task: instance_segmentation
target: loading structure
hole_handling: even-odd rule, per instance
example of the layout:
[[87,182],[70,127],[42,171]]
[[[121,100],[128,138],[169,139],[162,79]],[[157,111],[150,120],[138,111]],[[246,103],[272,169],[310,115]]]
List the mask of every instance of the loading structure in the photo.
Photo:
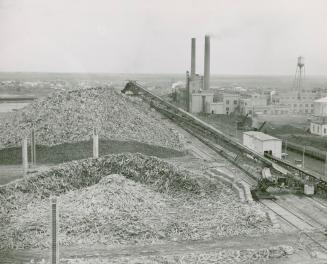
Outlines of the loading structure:
[[240,167],[241,160],[246,160],[246,163],[255,162],[262,169],[266,167],[270,168],[272,172],[287,175],[288,180],[295,184],[305,185],[306,184],[314,185],[316,190],[320,190],[327,191],[327,179],[322,178],[321,176],[313,172],[302,169],[284,160],[275,157],[267,153],[263,155],[252,150],[216,128],[208,124],[184,110],[166,101],[149,91],[136,81],[128,81],[121,93],[129,91],[139,95],[146,101],[150,103],[150,106],[154,108],[161,113],[174,121],[184,129],[197,137],[211,148],[215,148],[215,151],[219,153],[245,172],[250,176],[259,179],[262,171],[250,171],[243,167]]

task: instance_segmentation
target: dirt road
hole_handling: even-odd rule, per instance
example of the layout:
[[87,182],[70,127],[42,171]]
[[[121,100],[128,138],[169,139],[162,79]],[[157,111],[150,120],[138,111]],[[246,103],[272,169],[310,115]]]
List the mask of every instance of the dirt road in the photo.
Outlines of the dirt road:
[[[290,234],[279,234],[267,235],[256,237],[232,237],[222,238],[218,240],[210,241],[204,241],[166,242],[162,244],[157,244],[141,246],[137,245],[127,246],[107,247],[103,245],[99,245],[76,247],[60,247],[60,258],[90,258],[103,257],[107,258],[132,257],[155,255],[183,255],[193,253],[199,253],[229,249],[237,250],[266,248],[281,245],[290,245],[296,248],[299,237],[297,233],[292,233]],[[43,259],[48,259],[49,255],[49,250],[12,250],[10,251],[0,251],[0,255],[1,263],[13,264],[24,263],[28,262],[32,259],[38,260]]]

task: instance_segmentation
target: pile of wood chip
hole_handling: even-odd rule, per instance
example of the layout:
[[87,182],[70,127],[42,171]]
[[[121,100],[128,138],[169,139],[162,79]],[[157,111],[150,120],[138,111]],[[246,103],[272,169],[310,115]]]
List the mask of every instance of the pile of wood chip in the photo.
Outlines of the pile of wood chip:
[[0,148],[13,147],[21,144],[22,138],[30,134],[33,127],[36,130],[37,143],[43,145],[52,145],[82,141],[90,139],[94,127],[98,128],[100,138],[104,139],[121,140],[131,140],[158,145],[180,150],[183,148],[183,141],[180,135],[170,128],[168,124],[164,122],[157,116],[149,111],[149,106],[145,107],[140,100],[133,100],[127,96],[109,87],[100,87],[67,91],[58,91],[50,95],[46,98],[37,100],[25,108],[18,111],[9,116],[0,122]]
[[65,245],[82,244],[86,245],[99,243],[109,245],[132,243],[139,243],[143,244],[164,241],[173,241],[207,239],[214,239],[218,237],[264,233],[270,231],[270,223],[266,215],[258,205],[241,204],[235,193],[218,182],[214,182],[202,175],[197,175],[185,169],[181,169],[155,157],[151,157],[140,154],[120,154],[106,156],[96,159],[89,159],[71,162],[62,164],[49,170],[9,184],[0,188],[0,248],[40,248],[49,246],[49,196],[57,195],[60,202],[60,244]]

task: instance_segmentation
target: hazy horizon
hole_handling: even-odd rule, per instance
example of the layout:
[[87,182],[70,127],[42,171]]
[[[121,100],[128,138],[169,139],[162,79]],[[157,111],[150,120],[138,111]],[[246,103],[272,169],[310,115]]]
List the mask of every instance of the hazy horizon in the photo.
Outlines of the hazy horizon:
[[[184,77],[186,73],[181,73],[175,72],[177,73],[161,72],[151,72],[153,73],[141,72],[130,73],[122,72],[69,72],[51,71],[53,72],[41,71],[0,71],[0,74],[81,74],[85,75],[90,74],[98,75],[102,74],[107,75],[179,75]],[[275,73],[270,74],[260,73],[256,74],[248,73],[243,74],[241,73],[210,73],[211,77],[224,76],[256,76],[261,77],[259,76],[266,77],[289,77],[294,78],[295,74],[273,74]],[[308,75],[306,74],[304,78],[308,78],[323,77],[327,78],[327,74],[312,74]]]

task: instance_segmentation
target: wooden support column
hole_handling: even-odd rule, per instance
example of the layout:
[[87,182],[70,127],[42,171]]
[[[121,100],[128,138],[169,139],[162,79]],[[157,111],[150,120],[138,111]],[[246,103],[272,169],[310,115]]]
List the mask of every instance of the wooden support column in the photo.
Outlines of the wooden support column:
[[57,198],[55,197],[51,197],[50,202],[51,225],[51,264],[59,264],[59,251],[58,234],[58,230],[59,226],[58,219],[57,200]]
[[35,131],[33,128],[31,135],[31,163],[32,167],[34,165],[36,165],[36,144],[35,135]]
[[98,129],[94,128],[93,133],[93,158],[98,158],[99,156],[99,142],[97,130]]
[[28,151],[27,138],[24,138],[22,141],[22,161],[23,171],[23,175],[26,176],[28,169]]

